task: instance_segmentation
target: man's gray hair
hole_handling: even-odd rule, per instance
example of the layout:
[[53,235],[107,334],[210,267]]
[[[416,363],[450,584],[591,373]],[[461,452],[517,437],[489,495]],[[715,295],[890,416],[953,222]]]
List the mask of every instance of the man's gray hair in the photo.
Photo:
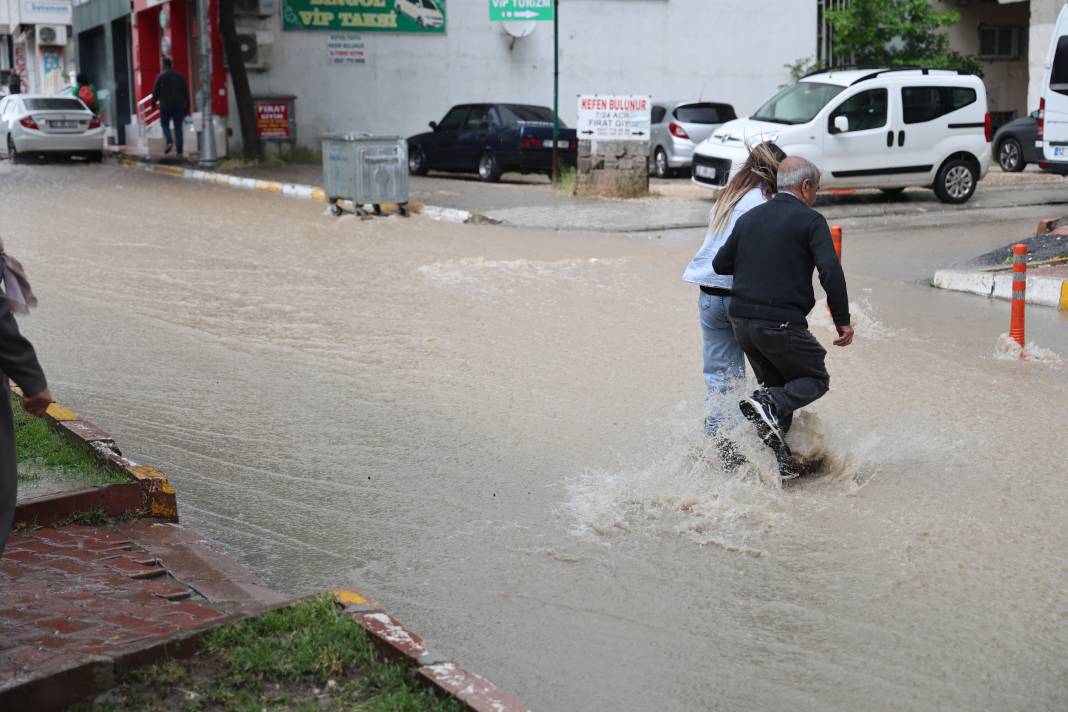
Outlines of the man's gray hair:
[[779,191],[783,191],[799,187],[807,179],[814,185],[818,184],[820,177],[820,172],[814,164],[797,156],[786,159],[780,167],[777,176],[777,187]]

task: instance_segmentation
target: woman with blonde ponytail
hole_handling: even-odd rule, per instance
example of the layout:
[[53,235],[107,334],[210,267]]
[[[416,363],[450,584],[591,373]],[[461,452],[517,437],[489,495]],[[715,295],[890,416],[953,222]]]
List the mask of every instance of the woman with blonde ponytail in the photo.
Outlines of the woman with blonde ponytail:
[[[684,272],[683,279],[700,287],[699,312],[703,338],[704,377],[709,398],[727,391],[733,381],[744,377],[744,358],[742,349],[736,341],[728,315],[733,277],[716,274],[712,266],[713,259],[732,231],[736,222],[745,212],[767,201],[776,191],[777,168],[786,155],[774,142],[763,142],[751,148],[749,156],[740,170],[721,191],[710,214],[710,224],[702,246]],[[709,435],[716,435],[722,415],[714,410],[707,413],[704,428]],[[732,460],[730,443],[724,443],[726,460]]]

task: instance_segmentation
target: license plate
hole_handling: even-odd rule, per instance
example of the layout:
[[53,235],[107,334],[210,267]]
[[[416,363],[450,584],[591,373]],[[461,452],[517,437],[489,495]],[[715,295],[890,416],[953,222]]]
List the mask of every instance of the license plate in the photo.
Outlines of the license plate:
[[71,129],[78,128],[78,122],[69,120],[49,120],[48,123],[49,128],[66,129]]
[[717,168],[703,165],[697,165],[695,169],[696,175],[704,178],[715,179],[717,174]]
[[[557,147],[561,149],[567,149],[570,143],[566,140],[557,140]],[[551,149],[553,146],[553,142],[550,138],[550,140],[543,140],[543,148],[547,148]]]
[[1064,147],[1054,147],[1053,152],[1053,156],[1061,156],[1068,155],[1068,148]]

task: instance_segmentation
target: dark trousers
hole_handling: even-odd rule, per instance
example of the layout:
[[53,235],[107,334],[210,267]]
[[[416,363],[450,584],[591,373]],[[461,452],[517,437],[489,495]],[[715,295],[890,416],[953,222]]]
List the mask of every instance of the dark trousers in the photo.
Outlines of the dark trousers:
[[735,336],[747,357],[758,381],[764,388],[775,406],[783,431],[789,431],[793,412],[823,396],[829,388],[829,375],[825,366],[826,351],[807,328],[796,325],[757,319],[732,318]]
[[3,386],[3,392],[0,396],[0,556],[2,556],[6,541],[11,530],[17,500],[17,465],[13,417],[7,393],[7,379],[0,375],[0,382]]
[[[183,155],[183,133],[182,126],[185,116],[184,107],[164,107],[160,105],[160,121],[165,141],[169,144],[174,143],[177,155]],[[174,129],[173,141],[170,125],[173,121]]]

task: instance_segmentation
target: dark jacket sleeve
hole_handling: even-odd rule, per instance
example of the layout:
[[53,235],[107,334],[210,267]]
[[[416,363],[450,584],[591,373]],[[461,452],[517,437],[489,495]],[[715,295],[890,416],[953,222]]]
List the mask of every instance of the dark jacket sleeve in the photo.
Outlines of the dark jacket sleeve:
[[720,275],[733,275],[738,241],[739,227],[741,221],[739,219],[727,240],[717,253],[713,260],[713,267],[716,273]]
[[846,283],[843,270],[834,248],[829,228],[825,219],[820,215],[815,215],[810,227],[809,244],[819,276],[820,282],[827,296],[827,302],[836,326],[850,325],[850,318]]
[[32,345],[19,331],[17,324],[4,295],[0,293],[0,371],[16,383],[27,396],[33,396],[47,388],[47,382]]
[[153,98],[153,106],[160,104],[159,94],[160,96],[160,78],[163,74],[159,74],[154,83],[152,92]]
[[178,79],[180,80],[181,98],[181,102],[186,114],[189,113],[190,105],[190,94],[188,85],[185,77],[179,74]]

